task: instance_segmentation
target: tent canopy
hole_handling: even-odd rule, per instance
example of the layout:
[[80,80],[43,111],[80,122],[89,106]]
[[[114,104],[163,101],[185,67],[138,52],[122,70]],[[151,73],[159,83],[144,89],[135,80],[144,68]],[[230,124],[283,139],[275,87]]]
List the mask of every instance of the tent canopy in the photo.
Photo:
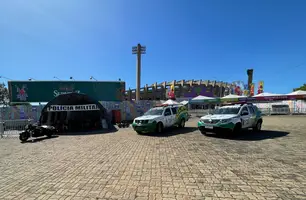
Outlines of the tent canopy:
[[292,92],[286,95],[306,95],[306,91],[298,90],[294,92]]
[[216,99],[212,97],[209,97],[200,95],[196,97],[191,100],[192,103],[199,103],[212,102],[216,101]]
[[277,96],[283,96],[283,94],[278,94],[265,92],[263,93],[262,93],[252,96],[255,97],[262,97]]
[[185,100],[181,102],[179,103],[181,104],[186,105],[190,102],[186,100]]
[[200,95],[196,97],[191,100],[211,100],[216,98],[214,98]]
[[221,98],[222,99],[234,99],[243,98],[247,98],[247,96],[242,96],[231,94],[228,95]]
[[161,104],[164,105],[174,105],[181,104],[173,100],[170,99]]

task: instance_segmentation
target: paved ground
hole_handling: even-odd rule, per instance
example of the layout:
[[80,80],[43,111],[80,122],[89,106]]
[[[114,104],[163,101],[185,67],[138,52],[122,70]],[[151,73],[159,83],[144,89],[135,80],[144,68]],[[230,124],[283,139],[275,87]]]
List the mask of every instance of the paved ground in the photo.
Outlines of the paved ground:
[[173,130],[165,136],[154,136],[138,135],[129,129],[123,129],[114,133],[94,135],[64,136],[21,144],[16,138],[4,139],[0,140],[0,199],[130,199],[245,199],[306,199],[306,117],[265,117],[264,132],[255,134],[250,132],[242,137],[235,138],[207,137],[202,135],[195,128],[196,121],[190,122],[184,131]]

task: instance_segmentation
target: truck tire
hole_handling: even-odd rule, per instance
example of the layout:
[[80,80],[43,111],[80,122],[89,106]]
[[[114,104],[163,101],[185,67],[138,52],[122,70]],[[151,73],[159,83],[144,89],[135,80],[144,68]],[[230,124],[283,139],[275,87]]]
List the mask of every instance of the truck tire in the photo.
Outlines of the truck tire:
[[237,123],[234,128],[233,130],[233,134],[236,135],[240,134],[241,132],[241,127],[242,129],[241,124],[242,123]]
[[207,136],[207,132],[204,130],[200,130],[201,134],[202,134],[206,136]]
[[163,132],[163,128],[164,128],[162,123],[160,122],[158,122],[156,126],[156,133],[162,133]]
[[253,126],[253,131],[261,131],[262,125],[262,120],[258,120],[258,121],[255,126],[254,128]]
[[185,119],[181,119],[179,126],[179,128],[184,128],[185,126]]

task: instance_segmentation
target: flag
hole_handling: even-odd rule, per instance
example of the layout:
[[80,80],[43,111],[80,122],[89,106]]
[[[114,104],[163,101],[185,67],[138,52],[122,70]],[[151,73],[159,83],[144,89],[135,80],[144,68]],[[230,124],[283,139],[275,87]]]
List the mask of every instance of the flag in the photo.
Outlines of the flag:
[[259,81],[258,87],[258,91],[257,94],[260,94],[264,92],[263,86],[264,88],[264,82],[263,81]]
[[169,90],[168,95],[169,99],[175,100],[176,99],[174,89],[175,91],[175,86],[173,83],[170,87],[170,92]]
[[254,83],[251,83],[250,87],[251,85],[250,90],[250,96],[254,96]]
[[175,89],[175,88],[174,84],[173,83],[170,87],[170,89],[173,93]]

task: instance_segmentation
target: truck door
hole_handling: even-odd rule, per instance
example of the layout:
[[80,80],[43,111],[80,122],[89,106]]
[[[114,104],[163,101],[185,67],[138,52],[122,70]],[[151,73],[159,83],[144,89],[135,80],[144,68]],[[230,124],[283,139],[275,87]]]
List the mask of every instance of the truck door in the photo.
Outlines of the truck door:
[[250,115],[250,124],[249,125],[253,127],[254,126],[256,125],[256,113],[252,106],[248,106],[249,111]]
[[177,111],[178,107],[173,107],[171,108],[172,114],[172,125],[171,126],[173,126],[173,125],[179,123],[177,121],[178,119],[176,115],[177,115]]
[[166,127],[170,127],[171,125],[172,117],[172,113],[170,109],[171,108],[166,108],[164,112],[164,126]]
[[247,106],[243,107],[240,114],[241,118],[242,128],[246,128],[250,127],[250,115],[247,107],[245,107]]

